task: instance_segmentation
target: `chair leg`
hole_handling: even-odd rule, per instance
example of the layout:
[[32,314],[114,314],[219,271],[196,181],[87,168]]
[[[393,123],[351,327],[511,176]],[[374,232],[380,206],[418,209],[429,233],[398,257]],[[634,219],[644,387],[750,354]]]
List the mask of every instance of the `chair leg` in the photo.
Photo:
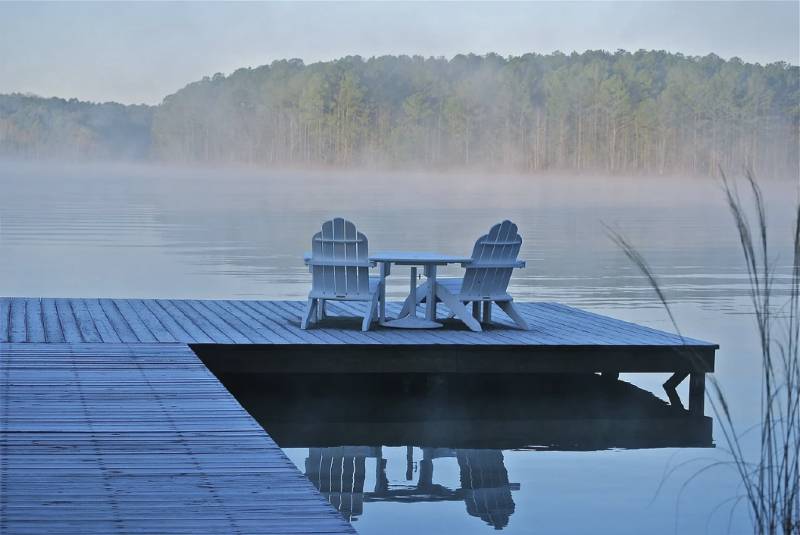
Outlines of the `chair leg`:
[[492,301],[483,301],[483,317],[482,319],[483,323],[491,323],[492,319]]
[[326,317],[326,301],[323,299],[318,299],[317,310],[317,314],[319,322],[320,321],[324,320]]
[[410,313],[411,309],[410,296],[408,296],[405,300],[398,317],[402,318]]
[[367,307],[362,324],[362,331],[367,331],[371,328],[371,324],[374,320],[376,312],[378,307],[378,303],[379,293],[377,292],[372,296],[372,300],[367,303]]
[[383,277],[379,284],[379,301],[378,308],[379,306],[378,316],[379,322],[382,323],[386,321],[386,292],[385,277]]
[[481,313],[480,302],[478,301],[473,301],[472,304],[472,314],[475,319],[479,321],[481,320]]
[[456,317],[462,321],[473,331],[478,332],[482,331],[480,324],[470,313],[464,305],[458,298],[442,287],[437,287],[437,296],[453,313]]
[[377,299],[375,302],[373,313],[373,322],[376,318],[382,324],[385,320],[385,281],[381,280],[378,287],[377,292]]
[[316,298],[309,298],[307,305],[306,312],[301,322],[301,329],[306,330],[311,322],[313,323],[318,301]]
[[519,312],[512,301],[502,301],[496,303],[515,323],[519,328],[525,330],[529,330],[529,326],[525,320]]
[[422,303],[427,301],[429,284],[426,280],[416,288],[416,304],[418,305]]

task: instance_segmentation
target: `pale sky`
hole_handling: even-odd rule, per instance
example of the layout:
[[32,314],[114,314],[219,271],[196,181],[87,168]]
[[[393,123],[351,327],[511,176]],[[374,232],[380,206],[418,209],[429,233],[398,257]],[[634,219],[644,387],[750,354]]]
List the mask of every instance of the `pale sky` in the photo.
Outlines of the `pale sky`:
[[765,63],[776,61],[800,62],[800,0],[785,2],[673,2],[393,3],[288,2],[281,3],[0,3],[0,93],[21,92],[86,100],[155,104],[190,82],[218,72],[228,74],[240,67],[264,65],[276,59],[300,58],[308,63],[351,55],[414,54],[451,57],[459,53],[517,55],[528,52],[548,53],[558,51],[662,49],[692,55],[716,54],[724,58],[737,56],[746,61]]

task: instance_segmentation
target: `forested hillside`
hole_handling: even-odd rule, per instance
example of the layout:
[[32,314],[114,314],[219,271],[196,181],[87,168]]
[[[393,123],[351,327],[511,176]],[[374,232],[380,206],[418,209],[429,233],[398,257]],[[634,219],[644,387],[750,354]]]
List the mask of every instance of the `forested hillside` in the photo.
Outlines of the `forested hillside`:
[[[452,59],[393,56],[366,59],[355,57],[307,65],[296,59],[202,79],[165,98],[154,110],[150,132],[150,157],[159,160],[199,163],[243,163],[261,165],[303,165],[468,168],[533,172],[552,169],[620,173],[709,173],[719,164],[732,169],[750,164],[762,175],[784,174],[798,169],[798,130],[800,123],[800,69],[780,62],[764,66],[710,56],[696,58],[662,52],[589,52],[581,54],[529,54],[519,57],[460,55]],[[149,115],[146,109],[99,106],[95,117],[117,116],[99,126],[91,113],[77,110],[83,104],[50,100],[41,109],[53,109],[46,122],[38,113],[13,114],[9,129],[7,105],[0,104],[0,150],[6,153],[35,144],[41,138],[90,155],[109,152],[93,146],[121,143],[126,135],[107,138],[117,127],[132,134]]]
[[33,96],[15,94],[0,96],[0,156],[27,159],[139,159],[151,157],[151,132],[153,108],[146,106],[126,106],[115,103],[97,104],[57,98],[46,99]]

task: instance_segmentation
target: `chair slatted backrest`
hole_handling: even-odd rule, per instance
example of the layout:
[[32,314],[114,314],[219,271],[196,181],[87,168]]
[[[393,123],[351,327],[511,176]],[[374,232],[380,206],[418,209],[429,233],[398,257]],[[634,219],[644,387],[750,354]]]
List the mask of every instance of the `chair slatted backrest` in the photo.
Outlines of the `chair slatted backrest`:
[[312,273],[312,292],[334,297],[367,297],[369,293],[369,274],[368,239],[358,231],[353,223],[342,218],[335,218],[323,223],[321,232],[316,233],[312,240],[312,255],[309,263]]
[[522,239],[517,230],[517,226],[510,221],[506,220],[498,224],[494,225],[488,233],[477,240],[472,253],[472,261],[466,269],[461,289],[461,298],[486,299],[505,293],[522,244]]

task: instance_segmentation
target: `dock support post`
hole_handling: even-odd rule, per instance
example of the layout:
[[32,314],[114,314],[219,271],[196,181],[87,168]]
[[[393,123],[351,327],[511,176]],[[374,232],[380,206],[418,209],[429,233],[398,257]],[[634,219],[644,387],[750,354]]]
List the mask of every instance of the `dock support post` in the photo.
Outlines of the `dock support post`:
[[705,386],[705,374],[701,372],[695,372],[690,374],[689,393],[689,412],[698,416],[703,416],[704,412]]
[[407,463],[406,472],[406,481],[413,481],[413,464],[414,460],[413,455],[413,446],[407,446],[406,459]]
[[705,386],[705,372],[675,372],[663,385],[671,404],[677,407],[683,407],[679,396],[676,391],[677,386],[688,376],[689,380],[688,410],[692,415],[703,416],[704,412]]
[[676,390],[677,386],[690,374],[687,372],[676,372],[662,385],[669,399],[672,406],[683,408],[683,405]]

